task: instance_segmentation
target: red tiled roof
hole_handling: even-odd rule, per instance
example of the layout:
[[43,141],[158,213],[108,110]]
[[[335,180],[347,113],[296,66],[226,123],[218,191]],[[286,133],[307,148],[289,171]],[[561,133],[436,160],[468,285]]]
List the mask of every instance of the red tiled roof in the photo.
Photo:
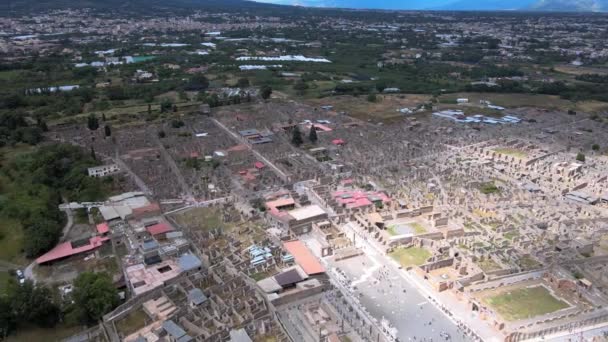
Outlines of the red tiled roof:
[[96,225],[96,228],[99,234],[104,234],[109,232],[109,227],[107,223],[105,222],[103,223],[99,223],[101,224]]
[[70,256],[86,252],[91,251],[101,246],[104,242],[109,240],[109,237],[104,237],[96,236],[89,239],[89,244],[75,248],[73,247],[71,242],[65,242],[58,245],[48,252],[36,259],[37,264],[41,264],[55,260],[61,259]]
[[291,240],[293,241],[284,242],[283,245],[286,250],[293,256],[297,264],[309,275],[324,273],[325,269],[318,260],[304,244],[299,240]]
[[162,222],[157,224],[146,227],[147,231],[152,235],[156,235],[166,233],[174,230],[173,229],[173,228],[166,223]]
[[261,162],[258,161],[254,163],[254,167],[258,169],[261,169],[265,167],[265,164]]
[[332,144],[337,145],[344,145],[345,143],[346,142],[342,139],[334,139],[333,141],[332,139]]
[[160,213],[161,209],[158,203],[152,203],[150,204],[142,207],[136,208],[132,210],[132,214],[135,218],[139,218],[139,216],[140,216],[147,213]]

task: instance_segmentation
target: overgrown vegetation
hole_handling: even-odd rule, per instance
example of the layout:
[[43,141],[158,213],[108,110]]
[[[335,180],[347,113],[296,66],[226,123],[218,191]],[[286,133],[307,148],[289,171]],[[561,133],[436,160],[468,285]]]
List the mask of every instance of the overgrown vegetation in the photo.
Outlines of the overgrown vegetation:
[[62,229],[65,223],[65,215],[57,208],[64,200],[75,201],[86,201],[99,200],[105,198],[107,185],[103,182],[112,182],[111,178],[102,179],[87,177],[87,168],[98,164],[89,154],[74,146],[60,144],[44,146],[34,151],[20,154],[12,158],[2,158],[0,166],[0,184],[3,194],[0,198],[0,219],[18,222],[23,235],[23,243],[22,250],[27,257],[35,257],[51,249],[57,242],[60,237]]

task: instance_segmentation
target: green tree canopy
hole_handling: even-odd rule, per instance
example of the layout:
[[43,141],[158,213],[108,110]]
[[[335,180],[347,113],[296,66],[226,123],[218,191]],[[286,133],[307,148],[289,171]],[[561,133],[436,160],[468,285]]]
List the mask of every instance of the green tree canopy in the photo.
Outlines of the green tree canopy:
[[74,307],[83,323],[92,324],[98,322],[104,315],[116,307],[119,303],[119,299],[117,291],[110,277],[107,273],[100,273],[84,272],[78,276],[74,282],[74,288],[72,295],[74,302]]
[[298,147],[302,144],[303,144],[303,141],[302,134],[298,126],[296,125],[292,132],[292,141],[291,139],[292,144]]

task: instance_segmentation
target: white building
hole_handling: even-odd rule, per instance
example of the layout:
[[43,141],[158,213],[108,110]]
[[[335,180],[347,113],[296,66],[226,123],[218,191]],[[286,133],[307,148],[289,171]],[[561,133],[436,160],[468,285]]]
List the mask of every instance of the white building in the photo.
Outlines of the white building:
[[117,172],[121,170],[120,169],[117,164],[112,164],[108,165],[105,165],[88,168],[88,175],[91,177],[103,177]]

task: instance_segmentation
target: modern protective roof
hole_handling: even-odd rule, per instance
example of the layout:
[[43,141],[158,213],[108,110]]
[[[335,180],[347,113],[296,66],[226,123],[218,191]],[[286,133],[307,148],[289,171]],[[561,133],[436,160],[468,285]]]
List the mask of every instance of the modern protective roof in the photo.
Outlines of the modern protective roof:
[[162,325],[164,330],[175,339],[178,339],[186,335],[186,331],[171,320],[166,320]]
[[245,330],[241,328],[242,329],[235,330],[231,330],[229,334],[230,334],[230,341],[233,342],[252,342],[251,338],[249,336]]
[[202,266],[201,260],[199,258],[192,254],[185,254],[179,257],[178,263],[180,267],[183,271],[189,271],[195,269],[196,269]]
[[312,218],[326,214],[326,213],[322,208],[317,205],[312,205],[303,207],[292,210],[288,212],[290,216],[299,221],[308,219]]
[[292,269],[275,275],[274,277],[277,283],[282,287],[286,287],[292,285],[301,281],[305,279],[299,273],[296,269]]
[[174,230],[173,229],[169,224],[162,222],[157,224],[156,224],[146,227],[146,230],[152,235],[156,235],[166,233]]
[[109,227],[107,223],[105,222],[96,225],[96,228],[99,234],[104,234],[109,232]]
[[105,237],[96,236],[89,239],[89,243],[78,247],[74,247],[70,241],[62,243],[58,245],[48,252],[36,259],[36,263],[40,264],[64,258],[70,256],[82,253],[91,251],[101,246],[104,242],[109,240],[109,238]]
[[299,240],[291,240],[293,241],[284,242],[283,245],[286,250],[293,256],[297,264],[309,275],[324,273],[325,269],[318,260],[304,244]]
[[199,305],[203,303],[208,299],[201,289],[199,288],[194,288],[188,292],[188,300],[196,305]]

